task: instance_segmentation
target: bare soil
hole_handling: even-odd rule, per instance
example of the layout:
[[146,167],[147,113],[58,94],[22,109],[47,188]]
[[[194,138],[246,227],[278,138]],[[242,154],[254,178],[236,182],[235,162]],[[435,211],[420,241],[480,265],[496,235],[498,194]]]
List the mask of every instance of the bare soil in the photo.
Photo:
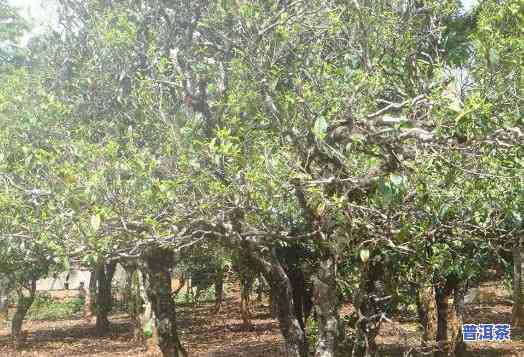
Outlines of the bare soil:
[[[178,310],[178,322],[182,341],[190,357],[234,357],[238,356],[257,357],[271,357],[284,356],[281,350],[283,345],[277,322],[269,316],[267,306],[260,304],[254,305],[253,329],[246,331],[242,326],[237,291],[233,291],[224,302],[221,312],[213,315],[213,302],[203,303],[193,309],[192,304],[179,305]],[[9,332],[5,325],[0,326],[0,357],[32,356],[37,357],[66,357],[89,356],[98,357],[121,356],[144,356],[157,357],[159,353],[147,353],[143,346],[133,341],[129,320],[125,314],[116,314],[111,317],[113,331],[107,336],[97,336],[93,325],[81,319],[56,321],[28,321],[23,325],[27,333],[26,348],[16,353],[9,345]],[[420,333],[416,320],[404,317],[395,319],[390,323],[384,323],[378,340],[380,347],[380,356],[401,356],[408,349],[419,345]],[[507,342],[480,342],[468,343],[468,355],[472,357],[481,357],[508,356],[524,357],[524,330],[515,328],[512,332],[512,340]],[[495,302],[466,305],[466,323],[510,323],[511,307],[505,300],[500,299]],[[352,309],[346,307],[343,311],[347,312]]]

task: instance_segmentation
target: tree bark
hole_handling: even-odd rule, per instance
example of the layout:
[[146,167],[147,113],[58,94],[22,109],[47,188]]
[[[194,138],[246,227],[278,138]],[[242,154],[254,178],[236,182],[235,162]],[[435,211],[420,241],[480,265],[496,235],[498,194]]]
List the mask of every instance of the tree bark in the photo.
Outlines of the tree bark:
[[[146,278],[140,269],[136,269],[133,275],[133,293],[131,299],[131,317],[133,324],[133,337],[135,341],[143,343],[145,345],[147,354],[155,355],[160,353],[158,341],[158,334],[152,309],[152,305],[146,293],[145,288]],[[150,336],[147,328],[151,321],[151,333]]]
[[143,315],[145,310],[144,306],[146,302],[147,298],[145,291],[143,287],[143,282],[142,275],[139,269],[136,269],[132,277],[132,291],[129,311],[131,320],[133,325],[133,339],[138,342],[143,342],[145,337],[143,331]]
[[257,295],[256,299],[257,303],[262,303],[263,299],[264,292],[266,288],[266,284],[262,274],[259,273],[257,279],[257,287],[256,291]]
[[3,321],[7,321],[8,319],[8,310],[9,306],[8,301],[8,297],[9,291],[8,286],[8,282],[6,279],[0,278],[0,322]]
[[34,300],[36,291],[36,279],[32,279],[29,283],[29,285],[27,288],[29,292],[29,296],[25,296],[23,292],[23,288],[18,288],[18,296],[17,307],[14,315],[12,319],[11,331],[12,341],[15,349],[19,349],[23,345],[25,337],[22,333],[22,325],[25,317]]
[[224,291],[223,293],[224,280],[224,276],[225,272],[223,266],[219,266],[217,271],[216,274],[214,283],[215,293],[214,291],[215,297],[215,303],[214,312],[215,314],[219,312],[220,311],[223,299]]
[[158,332],[158,343],[164,357],[178,357],[187,355],[180,342],[177,331],[175,304],[172,297],[171,276],[170,268],[174,262],[173,253],[168,250],[159,248],[155,248],[150,250],[144,255],[145,267],[147,274],[146,292],[151,302],[157,328]]
[[355,300],[355,305],[358,315],[358,319],[356,325],[357,334],[353,350],[352,356],[357,357],[369,357],[376,356],[377,349],[376,340],[380,327],[382,314],[384,310],[383,301],[388,301],[376,294],[381,295],[377,290],[377,285],[384,276],[383,266],[381,262],[373,262],[368,265],[364,271],[357,296]]
[[125,271],[125,284],[123,294],[123,304],[125,308],[126,312],[128,312],[131,316],[133,307],[132,306],[134,298],[133,295],[133,276],[136,270],[136,265],[130,264],[122,264]]
[[[443,286],[435,286],[435,293],[438,319],[437,330],[437,344],[439,348],[434,355],[438,357],[463,356],[465,353],[465,345],[462,340],[462,334],[461,329],[463,320],[464,306],[464,297],[465,291],[464,286],[464,282],[460,281],[457,276],[451,275],[446,277],[445,281]],[[453,294],[453,304],[450,312],[449,299]]]
[[281,266],[274,266],[273,269],[271,283],[271,288],[274,292],[274,296],[278,305],[278,318],[281,330],[286,342],[286,352],[288,356],[304,357],[308,356],[308,346],[304,330],[302,328],[299,319],[295,314],[295,309],[292,296],[291,285]]
[[448,292],[446,288],[437,288],[435,296],[436,296],[437,315],[438,319],[437,326],[437,343],[440,348],[435,354],[436,357],[445,357],[446,355],[445,348],[448,342],[448,323],[449,305],[448,300],[450,296],[449,290]]
[[286,273],[290,281],[292,290],[294,306],[295,310],[295,314],[303,330],[306,331],[306,325],[304,309],[304,302],[306,293],[305,282],[305,277],[303,272],[300,268],[295,265],[296,261],[291,263],[284,261]]
[[[287,357],[309,357],[309,348],[305,333],[299,322],[299,320],[295,314],[295,310],[292,287],[290,280],[278,259],[276,251],[274,248],[269,251],[269,257],[266,256],[253,241],[246,240],[242,240],[239,247],[239,254],[245,256],[247,264],[263,274],[270,287],[272,302],[278,304],[278,318],[280,329],[285,341],[285,347],[284,355]],[[234,211],[231,218],[232,227],[234,232],[240,232],[241,230],[239,217],[243,216],[241,211]]]
[[[175,297],[177,296],[184,286],[189,285],[189,283],[186,284],[186,277],[185,273],[180,274],[180,279],[177,279],[178,283],[178,285],[173,292],[173,294],[171,294]],[[173,274],[172,276],[172,282],[173,280]]]
[[436,301],[434,286],[422,286],[418,289],[417,296],[417,306],[419,319],[423,329],[422,340],[422,346],[429,346],[434,345],[437,339],[437,327],[438,321]]
[[252,329],[251,316],[252,315],[251,308],[251,295],[253,284],[254,279],[253,272],[247,270],[247,266],[241,266],[240,283],[240,287],[241,299],[240,308],[243,325],[245,329]]
[[92,322],[96,307],[96,270],[92,270],[90,273],[90,277],[89,284],[87,288],[85,293],[84,308],[84,317],[87,321]]
[[450,345],[448,353],[448,357],[463,357],[466,352],[466,346],[463,340],[462,327],[464,320],[464,303],[465,287],[463,282],[457,282],[453,288],[453,308],[451,312],[450,330],[451,334],[450,341]]
[[[138,289],[137,293],[140,300],[139,312],[136,317],[135,328],[135,335],[137,340],[140,341],[145,342],[146,350],[147,354],[156,355],[160,353],[159,341],[157,325],[151,302],[146,292],[145,286],[147,285],[147,274],[142,273],[140,270],[137,270],[137,274],[139,281]],[[151,324],[151,334],[149,334],[148,328],[148,324]]]
[[300,318],[296,316],[296,310],[294,305],[292,285],[281,264],[276,257],[276,255],[273,251],[270,262],[258,257],[258,261],[262,263],[263,272],[271,290],[271,296],[274,304],[278,305],[277,312],[280,329],[285,340],[285,350],[286,356],[293,357],[307,357],[309,354],[309,348],[305,332],[300,323]]
[[512,288],[513,292],[512,324],[513,327],[524,327],[524,296],[523,292],[524,290],[523,271],[523,267],[524,261],[522,258],[522,239],[516,238],[512,249],[513,261],[513,284]]
[[277,318],[278,316],[278,305],[273,295],[274,295],[272,290],[270,287],[269,300],[269,308],[270,316],[273,318]]
[[242,241],[240,248],[247,260],[247,263],[254,267],[263,274],[270,288],[271,303],[277,307],[277,315],[280,329],[285,341],[284,354],[287,357],[309,357],[309,347],[305,332],[300,323],[300,318],[296,316],[296,309],[294,305],[293,292],[292,285],[289,278],[280,262],[274,249],[270,253],[269,259],[264,257],[250,241]]
[[240,311],[244,329],[252,329],[251,316],[251,294],[255,278],[256,278],[256,273],[250,263],[251,261],[249,256],[245,250],[240,250],[238,255],[234,256],[233,269],[238,272],[240,284]]
[[315,357],[334,357],[337,345],[337,327],[338,317],[336,279],[336,265],[335,258],[330,255],[321,260],[317,275],[313,277],[314,303],[318,324],[318,344],[315,353]]
[[97,290],[96,301],[96,329],[98,333],[103,334],[107,333],[110,329],[110,323],[108,319],[108,316],[112,309],[112,290],[111,288],[112,280],[116,266],[116,262],[105,263],[104,261],[100,261],[97,266],[96,271]]

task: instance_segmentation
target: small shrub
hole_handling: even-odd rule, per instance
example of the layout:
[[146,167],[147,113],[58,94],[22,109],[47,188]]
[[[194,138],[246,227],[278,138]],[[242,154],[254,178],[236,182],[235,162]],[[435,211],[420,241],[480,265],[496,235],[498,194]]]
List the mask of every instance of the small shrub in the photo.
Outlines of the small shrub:
[[318,341],[318,322],[313,318],[311,318],[307,320],[307,329],[306,327],[307,333],[307,337],[309,346],[315,347],[317,345]]

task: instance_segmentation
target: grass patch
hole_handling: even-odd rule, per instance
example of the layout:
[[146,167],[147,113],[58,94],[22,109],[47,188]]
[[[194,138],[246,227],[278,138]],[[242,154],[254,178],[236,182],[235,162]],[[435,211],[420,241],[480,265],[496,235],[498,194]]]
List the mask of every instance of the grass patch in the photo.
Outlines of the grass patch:
[[[215,291],[214,286],[211,286],[206,289],[201,291],[198,300],[198,302],[205,302],[214,301],[215,299]],[[185,290],[178,293],[175,299],[175,303],[177,304],[192,303],[194,302],[194,298],[193,293],[187,293]],[[224,288],[224,295],[226,294],[225,287]]]
[[61,300],[55,299],[46,294],[38,294],[35,299],[27,315],[26,319],[31,320],[58,320],[67,319],[73,317],[78,317],[82,315],[84,303],[83,298],[78,297],[76,298],[66,298]]

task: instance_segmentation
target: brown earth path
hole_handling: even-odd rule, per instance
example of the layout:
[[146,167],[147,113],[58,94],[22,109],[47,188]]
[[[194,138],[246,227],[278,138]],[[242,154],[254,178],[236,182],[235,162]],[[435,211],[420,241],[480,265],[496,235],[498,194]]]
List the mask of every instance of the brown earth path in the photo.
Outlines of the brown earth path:
[[[212,314],[213,302],[204,303],[194,309],[189,305],[181,305],[178,309],[180,335],[190,357],[274,357],[281,356],[282,339],[278,329],[278,323],[269,317],[267,306],[255,305],[253,322],[254,328],[250,331],[243,330],[237,299],[230,297],[224,301],[222,312],[216,315]],[[9,332],[4,326],[0,326],[0,357],[72,357],[147,356],[144,347],[132,341],[129,321],[124,314],[112,315],[112,333],[104,337],[97,336],[93,325],[83,320],[37,321],[27,321],[24,326],[24,330],[28,331],[27,346],[24,350],[15,353],[9,345]],[[380,356],[402,356],[402,352],[411,346],[418,345],[420,337],[417,321],[405,322],[385,323],[378,339],[381,350]],[[512,333],[512,341],[500,343],[490,342],[468,344],[468,355],[472,357],[524,357],[524,331],[515,329]],[[494,303],[468,305],[466,322],[477,323],[485,322],[496,323],[510,323],[511,306],[501,301]]]
[[[219,314],[212,314],[213,303],[204,303],[194,308],[191,304],[178,307],[180,336],[189,356],[201,357],[208,356],[220,357],[241,356],[257,357],[277,356],[282,341],[277,322],[269,318],[267,307],[260,305],[254,306],[253,329],[249,331],[243,330],[238,301],[229,297],[224,303]],[[73,357],[88,356],[99,357],[120,356],[125,357],[146,356],[145,348],[132,341],[131,325],[125,314],[116,314],[111,317],[112,331],[108,336],[98,336],[93,325],[82,319],[53,321],[26,321],[23,328],[28,332],[26,346],[22,351],[16,352],[9,346],[9,330],[4,326],[0,326],[0,357],[16,357],[20,356],[37,357]],[[148,354],[152,357],[157,355]]]

